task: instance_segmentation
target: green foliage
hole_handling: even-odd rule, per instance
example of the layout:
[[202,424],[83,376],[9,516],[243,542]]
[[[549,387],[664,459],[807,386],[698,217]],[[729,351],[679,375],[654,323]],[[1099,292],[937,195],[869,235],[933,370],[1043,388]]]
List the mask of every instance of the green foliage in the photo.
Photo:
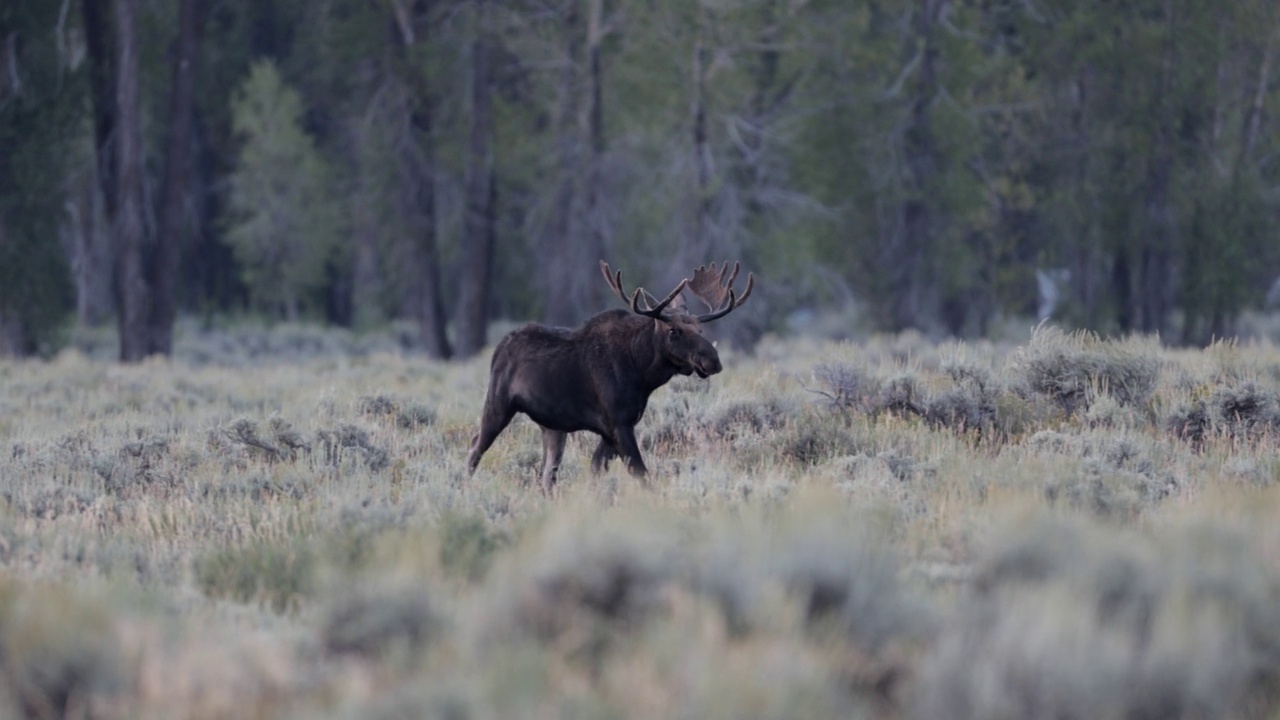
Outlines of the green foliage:
[[274,63],[264,60],[254,65],[232,98],[233,126],[241,144],[232,176],[225,219],[226,239],[235,252],[256,308],[270,315],[294,319],[319,306],[328,268],[340,246],[343,228],[334,195],[331,171],[303,126],[304,107],[300,93],[286,85]]
[[0,37],[4,37],[6,78],[0,79],[0,331],[16,335],[16,352],[50,354],[60,343],[59,331],[73,305],[67,254],[60,245],[60,218],[64,217],[71,162],[78,148],[83,116],[84,71],[68,67],[53,39],[65,42],[57,5],[38,3],[0,9]]
[[[712,256],[739,257],[764,274],[756,302],[729,324],[732,339],[753,341],[800,309],[853,306],[859,319],[839,331],[913,327],[934,335],[985,336],[1036,310],[1035,271],[1070,270],[1056,317],[1099,332],[1159,332],[1164,340],[1198,344],[1236,331],[1239,314],[1259,305],[1279,253],[1269,234],[1280,170],[1270,161],[1278,142],[1267,121],[1275,106],[1273,33],[1280,5],[1254,0],[1219,8],[1203,0],[1014,3],[958,0],[940,5],[896,0],[862,3],[620,1],[603,9],[598,38],[589,27],[594,4],[581,0],[545,8],[496,3],[484,28],[474,5],[234,0],[208,7],[197,103],[200,121],[189,217],[214,244],[184,255],[184,310],[239,311],[244,300],[267,318],[314,316],[370,328],[421,308],[425,239],[434,236],[445,306],[458,290],[470,120],[470,46],[480,31],[495,37],[493,154],[498,248],[492,274],[493,314],[525,320],[547,308],[559,242],[585,255],[607,254],[636,278],[668,283]],[[0,90],[0,314],[23,352],[51,352],[69,308],[67,190],[87,182],[86,82],[75,4],[5,8],[0,18],[6,53]],[[164,145],[175,6],[141,7],[143,113],[147,156],[157,161]],[[604,289],[587,279],[572,290],[582,315],[596,308]],[[594,69],[600,69],[599,115],[590,112]],[[575,271],[593,277],[590,262],[574,262]]]

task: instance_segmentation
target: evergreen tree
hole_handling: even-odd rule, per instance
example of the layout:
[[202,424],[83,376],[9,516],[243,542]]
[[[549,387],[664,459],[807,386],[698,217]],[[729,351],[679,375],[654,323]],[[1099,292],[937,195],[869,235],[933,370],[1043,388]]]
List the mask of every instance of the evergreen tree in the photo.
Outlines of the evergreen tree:
[[266,59],[255,64],[232,100],[233,125],[242,142],[232,176],[225,221],[226,241],[233,247],[254,306],[261,312],[294,320],[320,305],[328,267],[340,245],[343,235],[327,165],[302,125],[303,107],[299,92],[285,85],[274,63]]

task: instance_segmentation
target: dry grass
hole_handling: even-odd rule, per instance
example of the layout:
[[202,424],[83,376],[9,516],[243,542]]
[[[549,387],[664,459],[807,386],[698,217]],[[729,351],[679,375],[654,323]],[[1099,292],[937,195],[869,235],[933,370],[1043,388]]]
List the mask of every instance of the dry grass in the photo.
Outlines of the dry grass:
[[572,440],[555,496],[536,490],[540,435],[527,419],[516,422],[468,479],[463,462],[486,383],[487,360],[447,366],[402,353],[395,338],[372,341],[296,328],[187,337],[177,360],[123,368],[71,351],[48,363],[0,363],[0,714],[33,717],[888,717],[1275,717],[1280,686],[1280,459],[1280,351],[1224,343],[1196,353],[1039,328],[1023,346],[935,346],[910,335],[856,345],[766,341],[754,357],[726,354],[726,372],[707,383],[682,378],[655,394],[640,430],[653,476],[641,484],[617,467],[599,479],[589,475],[590,438]]

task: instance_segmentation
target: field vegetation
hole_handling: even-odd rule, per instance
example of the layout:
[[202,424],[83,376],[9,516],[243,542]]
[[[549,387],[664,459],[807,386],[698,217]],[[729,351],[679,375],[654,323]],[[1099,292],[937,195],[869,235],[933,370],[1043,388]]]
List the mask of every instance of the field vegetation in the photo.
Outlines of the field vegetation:
[[517,420],[468,479],[463,464],[487,383],[487,358],[446,365],[403,350],[398,338],[296,328],[180,334],[174,358],[122,367],[96,358],[114,353],[85,341],[47,362],[0,361],[0,709],[3,716],[122,718],[1082,718],[1275,718],[1280,710],[1280,352],[1266,341],[1173,351],[1147,339],[1105,340],[1043,326],[1019,343],[933,344],[911,334],[853,343],[766,339],[753,354],[723,352],[726,370],[708,382],[682,378],[656,393],[639,430],[652,475],[641,483],[615,462],[608,475],[590,476],[591,437],[572,438],[554,494],[539,491],[540,434],[528,420]]

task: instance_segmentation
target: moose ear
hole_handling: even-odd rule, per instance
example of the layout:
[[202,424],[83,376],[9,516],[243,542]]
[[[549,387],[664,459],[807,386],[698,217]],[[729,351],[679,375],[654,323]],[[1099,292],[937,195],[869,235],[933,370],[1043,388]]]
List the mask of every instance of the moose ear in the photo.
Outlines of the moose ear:
[[687,307],[683,295],[678,295],[667,307],[669,311],[672,311],[676,313],[687,313]]

